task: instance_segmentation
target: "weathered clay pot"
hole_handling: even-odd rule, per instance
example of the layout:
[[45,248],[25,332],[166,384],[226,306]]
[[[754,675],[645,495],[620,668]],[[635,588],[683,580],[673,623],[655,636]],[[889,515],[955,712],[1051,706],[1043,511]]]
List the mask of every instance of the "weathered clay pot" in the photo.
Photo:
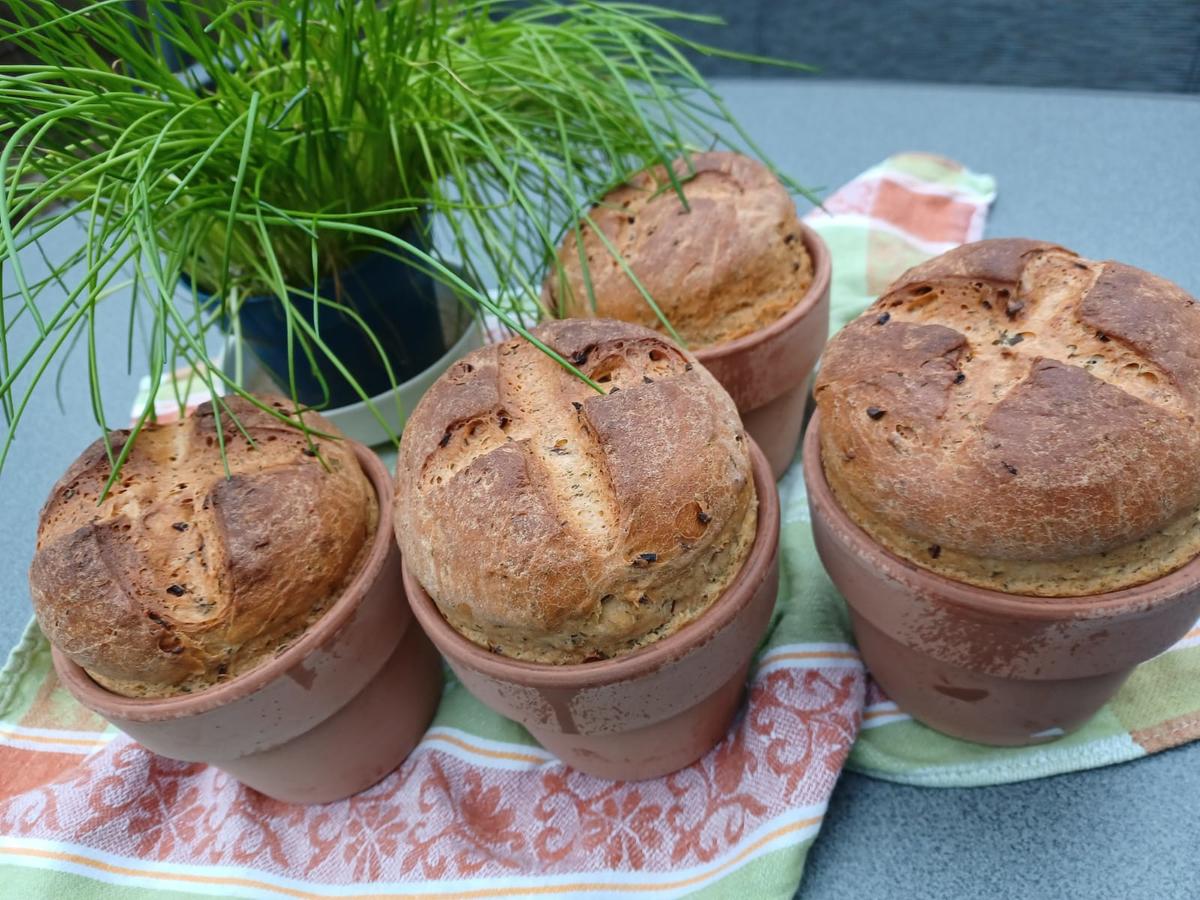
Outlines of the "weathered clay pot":
[[655,643],[627,655],[604,661],[571,665],[552,665],[514,660],[491,653],[460,635],[445,621],[432,599],[405,567],[405,587],[416,616],[467,689],[487,706],[525,726],[539,743],[573,768],[601,777],[624,780],[648,779],[673,772],[695,761],[724,737],[741,699],[751,659],[765,631],[774,607],[778,584],[779,499],[765,457],[751,441],[751,459],[759,498],[757,536],[741,572],[711,607],[692,623]]
[[764,327],[740,338],[694,351],[696,357],[726,389],[735,401],[746,429],[766,455],[775,478],[781,477],[793,460],[802,429],[809,380],[828,336],[831,260],[828,248],[816,232],[801,223],[801,237],[813,261],[813,280],[805,295],[784,316]]
[[378,494],[380,515],[373,543],[363,567],[332,608],[280,655],[239,677],[200,692],[168,698],[141,699],[118,696],[95,683],[85,671],[56,650],[52,656],[60,679],[75,698],[154,752],[175,759],[210,763],[272,798],[299,803],[319,803],[341,799],[373,785],[399,765],[419,741],[439,702],[442,679],[440,658],[416,624],[403,594],[400,553],[393,536],[390,475],[375,453],[355,443],[355,452]]
[[1200,614],[1200,559],[1148,584],[1103,594],[1066,598],[1022,597],[960,583],[918,567],[890,553],[850,520],[831,492],[820,461],[819,414],[811,420],[804,445],[803,463],[816,546],[827,571],[848,603],[859,648],[875,680],[903,710],[924,723],[953,736],[986,744],[1025,745],[1051,740],[1080,727],[1112,697],[1136,665],[1165,650],[1185,634]]

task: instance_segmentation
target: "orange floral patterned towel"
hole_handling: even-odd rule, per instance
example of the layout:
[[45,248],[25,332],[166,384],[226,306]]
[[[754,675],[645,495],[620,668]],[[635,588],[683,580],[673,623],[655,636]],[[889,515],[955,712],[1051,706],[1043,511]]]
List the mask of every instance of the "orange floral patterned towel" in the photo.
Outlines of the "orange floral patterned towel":
[[[406,763],[376,787],[347,801],[314,807],[288,806],[255,794],[215,769],[157,758],[75,704],[56,683],[44,637],[32,625],[0,676],[0,894],[16,897],[130,897],[151,891],[189,897],[574,896],[677,896],[699,892],[718,896],[791,897],[799,882],[808,848],[818,833],[827,802],[859,729],[866,682],[841,605],[818,602],[819,573],[796,466],[783,482],[782,580],[775,619],[751,680],[746,707],[723,742],[695,765],[666,778],[640,783],[605,782],[567,769],[530,741],[524,731],[481,706],[451,678],[434,724]],[[834,252],[835,308],[842,309],[919,258],[981,235],[991,183],[946,160],[908,154],[877,167],[838,192],[809,220],[825,234]]]

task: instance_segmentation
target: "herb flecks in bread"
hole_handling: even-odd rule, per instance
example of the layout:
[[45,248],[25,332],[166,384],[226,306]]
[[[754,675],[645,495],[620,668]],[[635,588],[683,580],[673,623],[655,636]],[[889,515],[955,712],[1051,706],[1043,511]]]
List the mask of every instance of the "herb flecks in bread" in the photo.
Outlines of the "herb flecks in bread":
[[966,245],[911,269],[828,345],[817,383],[824,471],[839,501],[857,523],[892,552],[954,579],[1015,594],[1075,596],[1111,591],[1152,580],[1200,555],[1200,311],[1195,300],[1169,281],[1120,263],[1089,261],[1053,244],[1005,238]]
[[652,331],[627,323],[590,319],[548,323],[533,332],[603,387],[601,395],[532,345],[520,339],[482,348],[458,363],[429,390],[406,424],[397,469],[396,530],[406,563],[453,627],[476,643],[510,657],[548,663],[580,663],[624,654],[677,630],[705,610],[740,570],[755,536],[756,500],[745,436],[731,398],[692,357]]

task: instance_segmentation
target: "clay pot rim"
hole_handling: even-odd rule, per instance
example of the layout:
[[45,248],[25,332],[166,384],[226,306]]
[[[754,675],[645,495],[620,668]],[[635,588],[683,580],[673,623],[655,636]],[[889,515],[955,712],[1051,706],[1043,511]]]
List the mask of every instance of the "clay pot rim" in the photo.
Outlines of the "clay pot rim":
[[760,344],[795,327],[817,307],[829,288],[832,270],[830,250],[818,233],[804,222],[798,222],[801,238],[813,261],[813,278],[807,290],[797,303],[776,320],[749,333],[725,342],[689,349],[703,365],[707,365],[712,361],[733,357],[752,351]]
[[839,532],[847,536],[854,551],[867,558],[881,574],[954,606],[989,614],[1005,614],[1049,622],[1072,621],[1081,618],[1139,616],[1172,600],[1200,581],[1200,555],[1172,572],[1144,583],[1105,593],[1066,597],[1045,597],[1007,593],[958,581],[919,566],[891,552],[855,523],[841,507],[827,481],[822,464],[819,439],[820,413],[815,411],[809,423],[802,454],[803,472],[808,495],[814,507],[833,520]]
[[539,689],[570,688],[591,688],[633,680],[684,656],[711,636],[728,626],[747,606],[755,595],[775,556],[780,530],[779,499],[770,465],[757,445],[747,436],[754,481],[758,497],[757,532],[749,553],[739,573],[710,607],[694,620],[667,637],[627,654],[598,662],[566,664],[539,663],[512,659],[491,653],[463,636],[446,621],[432,599],[402,561],[405,588],[415,616],[439,651],[489,678]]
[[52,655],[59,678],[84,705],[107,717],[148,722],[176,719],[202,714],[252,695],[299,665],[316,649],[329,640],[351,619],[383,567],[394,540],[391,503],[392,487],[390,472],[374,451],[348,438],[344,441],[353,451],[376,492],[379,509],[378,520],[370,551],[354,578],[331,608],[306,630],[304,634],[281,654],[226,682],[193,693],[167,697],[143,698],[127,697],[111,692],[92,679],[84,669],[53,646]]

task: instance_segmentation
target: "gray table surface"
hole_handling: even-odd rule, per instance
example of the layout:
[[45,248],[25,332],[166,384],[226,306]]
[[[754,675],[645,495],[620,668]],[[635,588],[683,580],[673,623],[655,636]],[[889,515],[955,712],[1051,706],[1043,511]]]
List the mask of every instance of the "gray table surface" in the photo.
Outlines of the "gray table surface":
[[[1093,258],[1114,258],[1155,271],[1200,295],[1200,99],[1170,96],[809,81],[720,81],[719,85],[734,111],[779,166],[805,184],[832,189],[895,151],[922,150],[945,154],[998,178],[999,196],[987,229],[988,236],[1028,236],[1054,240]],[[827,898],[1200,897],[1200,809],[1200,744],[1121,766],[1009,786],[967,790],[916,789],[845,774],[834,795],[826,824],[812,852],[800,895],[815,900]],[[78,354],[63,376],[63,409],[58,408],[51,379],[35,394],[0,481],[0,594],[0,655],[14,644],[30,613],[25,577],[33,547],[37,510],[56,477],[94,436],[83,356]],[[124,371],[125,306],[117,296],[98,323],[105,399],[113,422],[122,423],[141,373]],[[58,237],[64,247],[79,237],[68,229]]]

